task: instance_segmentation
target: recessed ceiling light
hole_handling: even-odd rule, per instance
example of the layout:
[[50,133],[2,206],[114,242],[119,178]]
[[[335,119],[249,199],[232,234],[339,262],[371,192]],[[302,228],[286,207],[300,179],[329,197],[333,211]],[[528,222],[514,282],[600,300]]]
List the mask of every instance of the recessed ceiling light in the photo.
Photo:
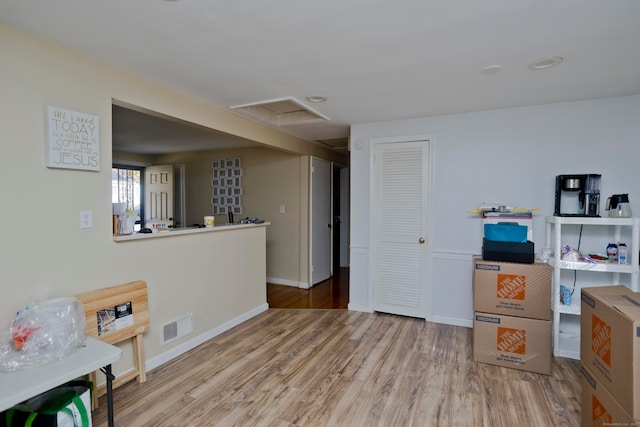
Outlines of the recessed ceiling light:
[[548,57],[545,57],[537,59],[527,66],[531,70],[541,70],[550,68],[559,64],[563,61],[563,58],[558,56],[552,56]]
[[492,65],[482,68],[481,73],[484,74],[494,74],[499,72],[504,68],[500,65]]
[[319,103],[323,102],[327,100],[327,98],[323,96],[309,96],[305,98],[308,101],[314,103]]

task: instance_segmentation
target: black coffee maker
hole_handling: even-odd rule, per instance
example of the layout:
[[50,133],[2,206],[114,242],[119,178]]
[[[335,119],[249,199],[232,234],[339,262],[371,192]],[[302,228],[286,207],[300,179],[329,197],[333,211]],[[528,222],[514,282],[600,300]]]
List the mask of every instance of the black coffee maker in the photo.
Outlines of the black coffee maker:
[[569,217],[573,216],[578,217],[599,217],[600,193],[600,183],[601,175],[597,174],[582,174],[578,175],[560,175],[556,176],[556,182],[555,203],[554,216]]

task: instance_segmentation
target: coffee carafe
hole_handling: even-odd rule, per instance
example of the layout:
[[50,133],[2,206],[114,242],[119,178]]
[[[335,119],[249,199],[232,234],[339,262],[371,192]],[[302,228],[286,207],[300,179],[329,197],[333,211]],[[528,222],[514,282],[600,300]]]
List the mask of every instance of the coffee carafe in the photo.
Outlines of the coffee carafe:
[[632,214],[628,196],[628,194],[615,194],[607,199],[606,209],[609,213],[609,217],[624,218],[628,218],[632,216]]

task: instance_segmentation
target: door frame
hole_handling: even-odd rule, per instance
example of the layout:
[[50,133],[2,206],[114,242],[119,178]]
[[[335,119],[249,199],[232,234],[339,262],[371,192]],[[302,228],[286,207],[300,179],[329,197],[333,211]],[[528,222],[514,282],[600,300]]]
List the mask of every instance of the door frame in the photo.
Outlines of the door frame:
[[176,224],[180,224],[179,228],[183,228],[187,226],[186,221],[186,203],[185,199],[186,189],[186,178],[185,163],[179,163],[174,165],[174,228]]
[[368,297],[370,312],[374,311],[375,262],[374,256],[377,251],[376,242],[373,237],[376,233],[374,219],[374,206],[376,202],[375,175],[375,166],[374,162],[376,147],[381,144],[410,142],[429,141],[427,152],[429,158],[427,162],[428,168],[427,174],[428,178],[426,208],[428,214],[426,235],[427,243],[425,266],[426,270],[425,277],[426,282],[424,296],[425,320],[431,321],[433,311],[433,244],[432,240],[433,230],[433,207],[432,203],[434,182],[434,137],[430,134],[413,135],[373,138],[369,142],[369,213],[368,217],[369,239],[368,268]]
[[338,214],[341,220],[340,227],[340,262],[338,266],[339,268],[344,267],[349,268],[350,264],[350,252],[349,248],[350,234],[350,170],[349,166],[340,166],[340,205]]
[[309,255],[308,278],[309,288],[313,287],[316,283],[314,283],[313,276],[314,247],[313,234],[314,223],[313,216],[313,206],[314,202],[313,197],[313,173],[314,159],[329,163],[328,164],[329,170],[329,192],[328,199],[330,204],[329,209],[329,223],[331,226],[329,245],[329,255],[328,253],[329,261],[330,277],[334,274],[332,261],[333,257],[333,204],[333,162],[328,160],[313,156],[309,156],[309,161],[309,242]]

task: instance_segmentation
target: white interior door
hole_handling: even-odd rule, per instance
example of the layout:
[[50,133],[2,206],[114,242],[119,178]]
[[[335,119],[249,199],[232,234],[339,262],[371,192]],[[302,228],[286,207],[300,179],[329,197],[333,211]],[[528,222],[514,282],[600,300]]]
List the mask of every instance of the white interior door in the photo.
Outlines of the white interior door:
[[387,142],[374,144],[373,149],[374,174],[372,194],[372,261],[374,310],[384,312],[422,318],[426,318],[426,310],[428,235],[429,141],[412,141],[408,142]]
[[158,165],[145,168],[145,227],[163,229],[173,227],[174,195],[174,182],[173,178],[174,170],[174,165]]
[[310,241],[311,261],[311,285],[314,285],[331,277],[332,273],[332,219],[331,176],[332,167],[330,162],[319,158],[311,158],[311,210],[311,237]]

